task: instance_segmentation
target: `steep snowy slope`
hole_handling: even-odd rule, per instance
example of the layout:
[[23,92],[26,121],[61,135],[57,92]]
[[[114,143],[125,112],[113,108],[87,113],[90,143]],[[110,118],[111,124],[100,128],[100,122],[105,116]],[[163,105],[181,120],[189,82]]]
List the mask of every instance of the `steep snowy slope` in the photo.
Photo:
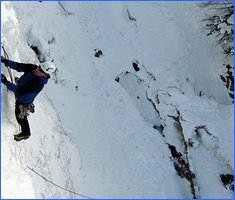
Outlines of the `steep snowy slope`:
[[[203,15],[197,3],[149,2],[61,2],[1,2],[2,13],[2,41],[11,59],[22,62],[40,63],[31,47],[36,47],[40,52],[39,58],[52,58],[58,70],[35,102],[37,112],[29,117],[33,136],[30,139],[19,143],[13,142],[13,135],[18,131],[14,116],[14,96],[3,87],[1,92],[2,96],[2,198],[80,198],[81,196],[70,193],[49,183],[31,171],[28,166],[55,183],[67,189],[94,198],[233,198],[233,191],[225,188],[220,178],[221,174],[233,174],[233,106],[224,86],[219,80],[218,69],[223,62],[223,57],[213,43],[200,28],[200,21]],[[6,68],[2,67],[2,73],[7,74]]]
[[[18,133],[19,129],[14,116],[14,96],[3,87],[1,91],[2,100],[1,103],[2,109],[1,132],[3,133],[1,138],[2,146],[2,169],[1,173],[2,191],[2,198],[29,198],[54,196],[73,197],[73,195],[68,193],[53,186],[33,173],[28,167],[37,171],[37,172],[50,179],[54,179],[59,184],[64,185],[68,188],[73,188],[71,171],[67,167],[71,164],[77,170],[80,166],[80,162],[79,153],[74,143],[67,136],[61,124],[57,113],[53,107],[53,105],[46,95],[42,94],[35,103],[36,109],[36,114],[29,117],[31,124],[31,128],[33,131],[33,139],[25,142],[17,143],[13,140],[13,135]],[[2,41],[6,47],[9,57],[14,60],[29,62],[37,62],[36,57],[28,47],[27,49],[27,43],[24,36],[23,36],[14,11],[9,3],[4,3],[2,6]],[[2,65],[2,73],[7,74],[7,70]],[[73,157],[70,153],[74,153]],[[14,74],[17,76],[20,74]]]

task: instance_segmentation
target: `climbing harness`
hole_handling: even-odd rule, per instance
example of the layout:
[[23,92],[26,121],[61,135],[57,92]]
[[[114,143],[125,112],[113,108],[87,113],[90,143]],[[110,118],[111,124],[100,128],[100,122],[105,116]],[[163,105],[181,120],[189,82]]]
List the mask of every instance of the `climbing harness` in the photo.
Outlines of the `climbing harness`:
[[20,104],[19,106],[20,114],[18,116],[20,119],[24,119],[22,118],[29,116],[30,112],[33,113],[35,112],[35,107],[33,103],[29,103],[31,104]]

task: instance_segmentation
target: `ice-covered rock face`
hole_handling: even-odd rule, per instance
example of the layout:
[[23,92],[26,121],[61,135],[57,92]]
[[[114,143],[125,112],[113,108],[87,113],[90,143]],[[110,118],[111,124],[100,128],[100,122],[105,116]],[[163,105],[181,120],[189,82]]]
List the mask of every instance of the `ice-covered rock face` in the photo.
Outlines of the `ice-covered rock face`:
[[[27,140],[17,144],[13,140],[13,135],[17,133],[18,129],[14,114],[14,96],[2,85],[2,198],[165,198],[232,198],[233,172],[233,106],[225,88],[220,80],[219,73],[215,68],[223,59],[219,50],[204,35],[199,22],[203,16],[197,3],[169,2],[18,2],[2,2],[2,42],[11,59],[21,62],[38,64],[46,60],[53,61],[58,69],[35,102],[36,112],[28,117],[33,135]],[[8,76],[6,68],[2,68],[2,72]],[[21,73],[14,73],[16,77]]]

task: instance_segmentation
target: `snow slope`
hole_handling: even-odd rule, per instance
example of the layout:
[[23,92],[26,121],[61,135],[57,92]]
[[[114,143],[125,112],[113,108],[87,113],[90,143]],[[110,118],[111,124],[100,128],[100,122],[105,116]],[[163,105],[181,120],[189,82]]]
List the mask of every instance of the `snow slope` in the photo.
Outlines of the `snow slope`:
[[[17,133],[18,129],[14,116],[14,96],[3,87],[1,91],[2,99],[2,166],[1,170],[2,198],[83,198],[56,187],[31,171],[28,166],[55,183],[67,189],[92,198],[233,198],[233,192],[225,188],[220,179],[220,174],[233,174],[234,165],[233,154],[233,106],[224,86],[220,80],[218,73],[224,59],[219,50],[202,30],[200,22],[204,13],[194,2],[61,2],[67,12],[56,2],[1,2],[2,41],[11,59],[21,62],[40,63],[30,45],[37,46],[42,57],[51,58],[59,70],[35,101],[36,113],[29,117],[33,137],[17,144],[13,139],[13,135]],[[175,170],[181,163],[184,169],[191,177]],[[178,157],[173,155],[170,146],[174,148],[183,155]],[[94,56],[97,50],[101,50],[103,55],[99,57]],[[6,68],[2,67],[2,73],[7,74]]]

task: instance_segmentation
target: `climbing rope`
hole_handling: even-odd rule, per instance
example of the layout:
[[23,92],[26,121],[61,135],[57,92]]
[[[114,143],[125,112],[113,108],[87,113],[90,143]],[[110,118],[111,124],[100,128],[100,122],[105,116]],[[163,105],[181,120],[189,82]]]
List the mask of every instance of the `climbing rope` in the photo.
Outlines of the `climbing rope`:
[[37,172],[33,169],[31,167],[27,166],[28,170],[29,169],[36,174],[42,178],[46,181],[61,189],[71,193],[79,196],[82,197],[89,199],[93,199],[89,197],[75,192],[67,189],[61,186],[60,186],[49,180]]

